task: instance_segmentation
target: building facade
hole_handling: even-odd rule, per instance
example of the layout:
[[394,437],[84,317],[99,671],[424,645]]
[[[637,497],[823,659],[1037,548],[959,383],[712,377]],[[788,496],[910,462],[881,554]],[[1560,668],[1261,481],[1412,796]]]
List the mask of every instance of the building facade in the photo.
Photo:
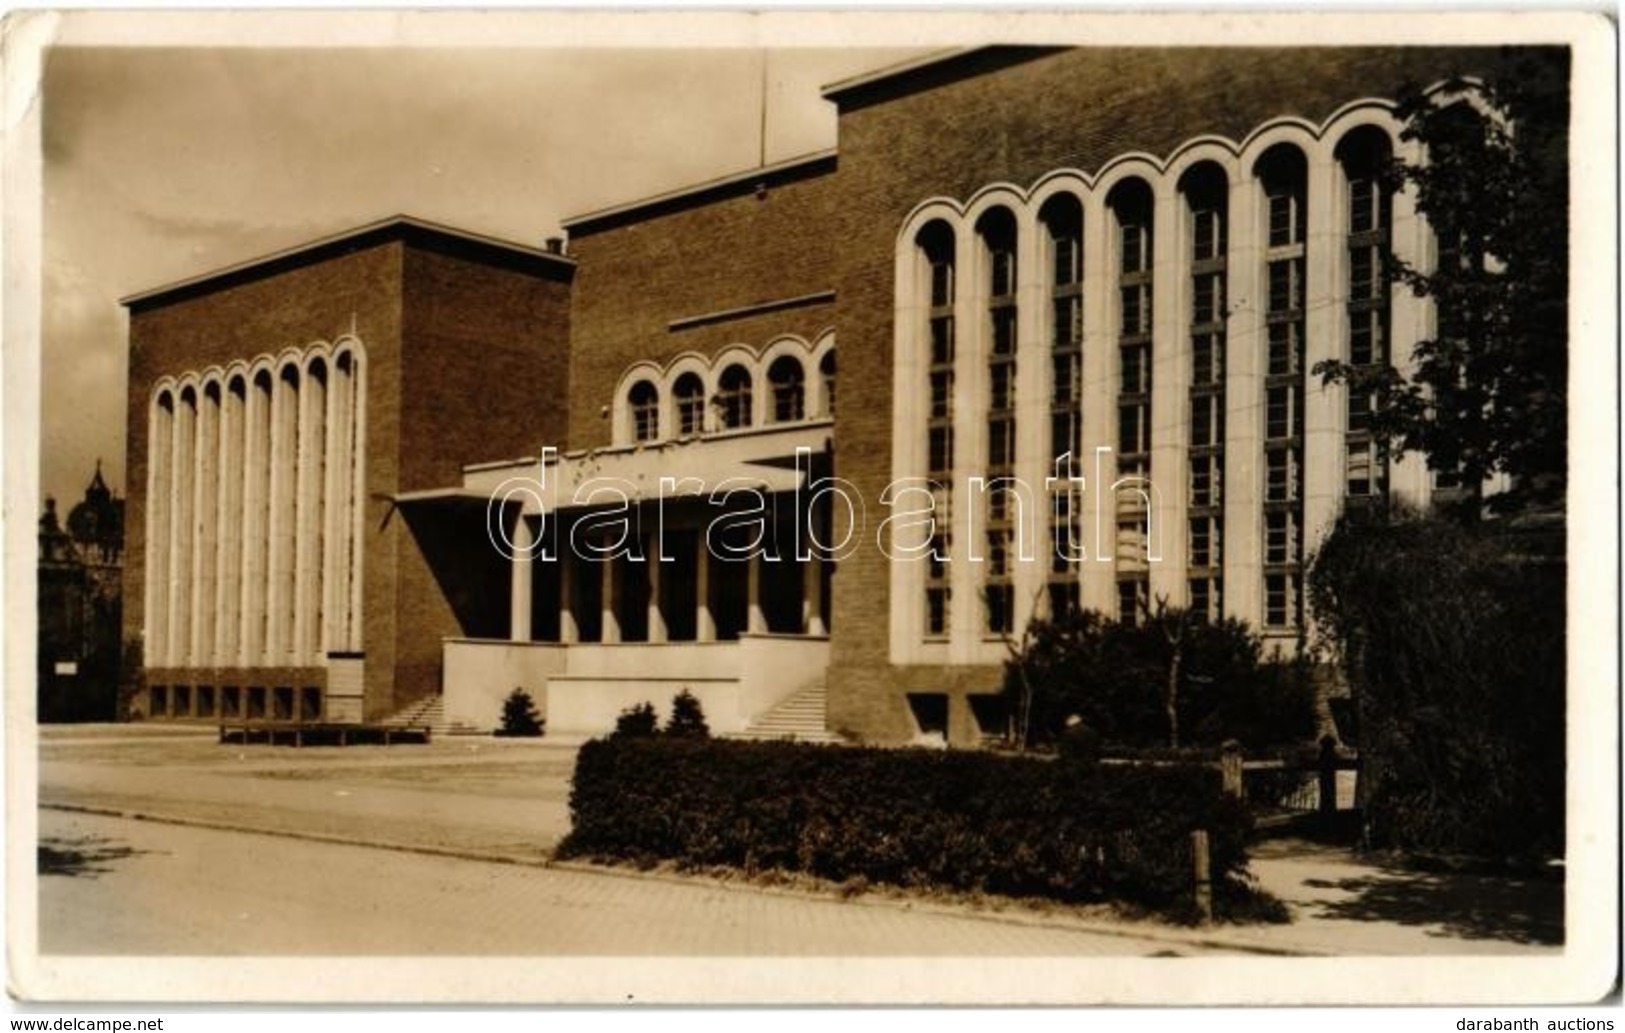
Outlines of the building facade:
[[1428,226],[1382,174],[1391,159],[1420,159],[1393,115],[1401,87],[1492,76],[1525,53],[1457,48],[986,48],[913,63],[826,88],[839,113],[838,149],[567,220],[569,258],[401,221],[131,300],[132,599],[128,627],[145,635],[151,712],[198,719],[223,714],[228,684],[243,716],[370,721],[439,691],[452,722],[488,728],[515,685],[543,700],[552,731],[598,732],[625,706],[693,690],[718,731],[785,730],[773,718],[796,709],[799,732],[894,743],[928,735],[967,745],[1003,731],[997,696],[1009,643],[1032,618],[1079,605],[1132,619],[1154,600],[1245,620],[1286,653],[1304,636],[1303,573],[1316,542],[1343,508],[1395,495],[1425,505],[1440,487],[1419,458],[1384,461],[1368,435],[1369,401],[1311,375],[1316,362],[1401,363],[1434,326],[1430,305],[1388,285],[1386,256],[1426,266],[1435,247]]

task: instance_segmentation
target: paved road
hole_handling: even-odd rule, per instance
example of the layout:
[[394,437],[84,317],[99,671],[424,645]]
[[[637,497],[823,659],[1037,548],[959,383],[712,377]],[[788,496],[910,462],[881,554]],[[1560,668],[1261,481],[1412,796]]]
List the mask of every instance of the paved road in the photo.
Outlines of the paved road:
[[42,954],[245,955],[491,955],[882,956],[1118,956],[1217,953],[1198,946],[977,918],[693,883],[427,856],[280,837],[45,810],[41,811],[41,845],[51,851],[39,882]]

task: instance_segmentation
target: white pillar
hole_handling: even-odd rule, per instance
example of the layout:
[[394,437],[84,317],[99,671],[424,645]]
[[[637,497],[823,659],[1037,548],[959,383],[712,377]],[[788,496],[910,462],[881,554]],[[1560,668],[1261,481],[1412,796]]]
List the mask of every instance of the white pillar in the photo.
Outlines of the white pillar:
[[662,564],[660,557],[661,546],[657,536],[648,535],[644,548],[644,564],[647,568],[648,588],[649,595],[647,607],[647,642],[666,642],[669,637],[662,606],[661,593]]
[[[1117,251],[1113,243],[1116,224],[1099,191],[1086,200],[1083,233],[1083,436],[1087,454],[1077,457],[1076,469],[1086,480],[1085,490],[1078,499],[1081,532],[1088,559],[1082,565],[1081,606],[1111,615],[1116,611],[1115,562],[1116,503],[1108,488],[1116,478],[1117,410],[1120,376],[1117,336],[1113,316],[1118,307],[1114,299],[1118,274]],[[1097,469],[1095,448],[1110,447],[1112,454]]]
[[579,626],[575,611],[574,593],[579,561],[567,545],[567,537],[561,532],[558,536],[559,546],[555,565],[559,582],[559,641],[563,644],[573,644],[579,642]]
[[319,657],[324,663],[327,653],[343,648],[343,612],[346,607],[345,578],[340,576],[347,560],[345,548],[349,533],[347,439],[348,376],[340,358],[329,367],[324,418],[326,429],[323,442],[324,504],[322,517],[323,539],[321,554],[321,618],[317,648]]
[[194,449],[191,525],[192,557],[190,604],[192,614],[189,652],[193,666],[211,666],[214,662],[214,566],[216,546],[216,505],[219,396],[211,398],[206,386],[199,394]]
[[766,632],[767,626],[761,600],[762,580],[761,565],[764,561],[761,552],[757,551],[748,559],[747,576],[747,631],[751,634],[761,634]]
[[168,566],[171,438],[173,431],[173,393],[166,396],[170,403],[167,407],[158,399],[153,400],[148,429],[145,562],[145,598],[143,662],[146,667],[162,667],[168,663]]
[[510,640],[517,642],[529,642],[532,636],[532,591],[534,572],[532,552],[534,534],[530,523],[521,512],[517,517],[513,538],[514,554],[512,562],[510,602]]
[[816,556],[801,565],[803,592],[803,625],[804,633],[810,636],[826,636],[828,632],[823,619],[824,573],[825,563]]
[[363,585],[365,532],[365,515],[368,498],[366,487],[367,366],[358,350],[353,357],[353,367],[349,429],[350,485],[348,497],[350,518],[352,522],[348,549],[350,560],[348,575],[349,602],[346,609],[349,651],[360,652],[364,649],[363,618]]
[[709,642],[715,641],[717,636],[716,625],[710,603],[711,557],[704,531],[696,536],[696,641]]
[[1264,276],[1266,229],[1261,187],[1249,169],[1242,169],[1230,185],[1230,218],[1227,262],[1230,314],[1226,331],[1225,442],[1221,490],[1225,536],[1222,544],[1223,614],[1262,627],[1262,504],[1265,488],[1262,440],[1264,359],[1267,345],[1263,324],[1267,289]]
[[[192,457],[194,443],[196,406],[194,389],[188,388],[177,401],[171,453],[169,604],[167,659],[169,665],[179,667],[190,666],[190,567],[192,528],[191,501],[194,475]],[[189,392],[193,401],[185,399]]]
[[215,515],[217,553],[215,560],[215,628],[214,649],[215,663],[228,667],[237,661],[238,637],[240,626],[240,555],[243,529],[242,476],[243,442],[243,417],[242,398],[232,388],[232,380],[222,385],[217,464],[217,505]]
[[1340,384],[1322,388],[1319,378],[1309,373],[1320,361],[1346,358],[1346,296],[1337,284],[1346,281],[1348,260],[1342,215],[1344,204],[1339,182],[1340,171],[1328,140],[1308,152],[1305,323],[1304,397],[1302,466],[1303,472],[1303,522],[1300,532],[1301,547],[1306,558],[1336,518],[1346,484],[1344,427],[1347,389]]
[[1154,262],[1150,479],[1155,488],[1149,513],[1147,548],[1160,548],[1160,560],[1148,563],[1150,598],[1166,597],[1172,606],[1188,603],[1187,554],[1188,470],[1190,365],[1188,308],[1190,292],[1189,241],[1183,228],[1183,202],[1176,183],[1164,176],[1154,182],[1153,258]]
[[615,560],[607,558],[599,561],[601,582],[601,630],[600,641],[605,644],[614,644],[621,642],[621,632],[616,605],[617,600]]

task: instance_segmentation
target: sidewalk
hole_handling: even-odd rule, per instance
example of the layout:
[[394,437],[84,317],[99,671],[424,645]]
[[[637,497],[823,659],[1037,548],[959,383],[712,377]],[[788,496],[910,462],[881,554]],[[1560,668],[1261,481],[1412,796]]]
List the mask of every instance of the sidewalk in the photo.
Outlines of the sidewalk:
[[[547,867],[551,849],[568,830],[568,781],[575,750],[546,740],[455,740],[424,746],[327,748],[221,747],[201,738],[185,744],[140,735],[48,737],[42,742],[40,804],[45,807],[464,858]],[[855,904],[970,915],[986,921],[1060,927],[1195,946],[1294,955],[1417,955],[1558,954],[1561,950],[1563,887],[1561,880],[1408,871],[1358,858],[1348,851],[1293,839],[1258,843],[1251,869],[1261,886],[1291,906],[1295,921],[1285,925],[1216,926],[1192,929],[1010,904],[1000,911],[873,893],[854,898]],[[571,864],[550,866],[577,872],[708,885],[728,893],[809,896],[806,891],[768,888],[737,882]]]

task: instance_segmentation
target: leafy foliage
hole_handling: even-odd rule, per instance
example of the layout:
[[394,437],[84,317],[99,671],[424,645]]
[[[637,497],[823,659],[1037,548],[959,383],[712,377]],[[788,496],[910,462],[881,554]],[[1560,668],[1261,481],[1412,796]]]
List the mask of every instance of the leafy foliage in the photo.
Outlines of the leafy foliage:
[[655,736],[658,730],[658,717],[651,702],[643,702],[623,710],[617,718],[615,729],[612,735],[617,738],[643,738]]
[[1342,518],[1315,557],[1309,580],[1309,603],[1335,655],[1343,663],[1358,710],[1367,834],[1374,845],[1499,856],[1561,853],[1565,819],[1565,572],[1560,534],[1537,535],[1488,523],[1474,527],[1406,514],[1352,513]]
[[530,694],[523,687],[516,687],[504,701],[499,734],[503,736],[518,737],[533,737],[542,735],[545,722],[541,719]]
[[1242,889],[1245,871],[1246,810],[1222,794],[1218,773],[1210,767],[1077,765],[970,751],[888,750],[663,737],[589,741],[579,754],[571,798],[572,829],[559,854],[644,861],[668,858],[690,867],[724,865],[748,870],[783,869],[827,878],[1090,901],[1115,900],[1178,912],[1191,905],[1190,832],[1208,829],[1217,897]]
[[1025,689],[1031,694],[1029,740],[1038,745],[1057,741],[1070,714],[1076,714],[1110,746],[1167,746],[1170,731],[1163,705],[1176,625],[1180,625],[1177,717],[1186,742],[1211,746],[1233,737],[1252,749],[1312,739],[1315,729],[1313,694],[1304,671],[1294,664],[1263,663],[1261,642],[1244,623],[1231,618],[1215,623],[1188,620],[1176,608],[1161,608],[1138,625],[1120,623],[1091,610],[1072,611],[1054,619],[1034,621],[1025,652],[1006,664],[1004,692],[1012,700]]
[[1388,278],[1436,304],[1438,333],[1416,344],[1410,378],[1386,362],[1363,367],[1332,360],[1315,365],[1317,375],[1375,396],[1372,436],[1393,455],[1423,451],[1431,469],[1456,473],[1467,491],[1459,515],[1476,520],[1484,483],[1495,474],[1511,475],[1512,488],[1489,501],[1503,511],[1562,499],[1564,493],[1567,427],[1567,60],[1540,50],[1495,84],[1454,83],[1430,95],[1411,88],[1401,98],[1402,139],[1422,145],[1426,160],[1393,163],[1386,176],[1389,189],[1409,191],[1438,239],[1438,261],[1431,269],[1389,257]]
[[671,715],[665,730],[665,735],[682,738],[707,738],[710,733],[700,702],[686,687],[673,698]]

